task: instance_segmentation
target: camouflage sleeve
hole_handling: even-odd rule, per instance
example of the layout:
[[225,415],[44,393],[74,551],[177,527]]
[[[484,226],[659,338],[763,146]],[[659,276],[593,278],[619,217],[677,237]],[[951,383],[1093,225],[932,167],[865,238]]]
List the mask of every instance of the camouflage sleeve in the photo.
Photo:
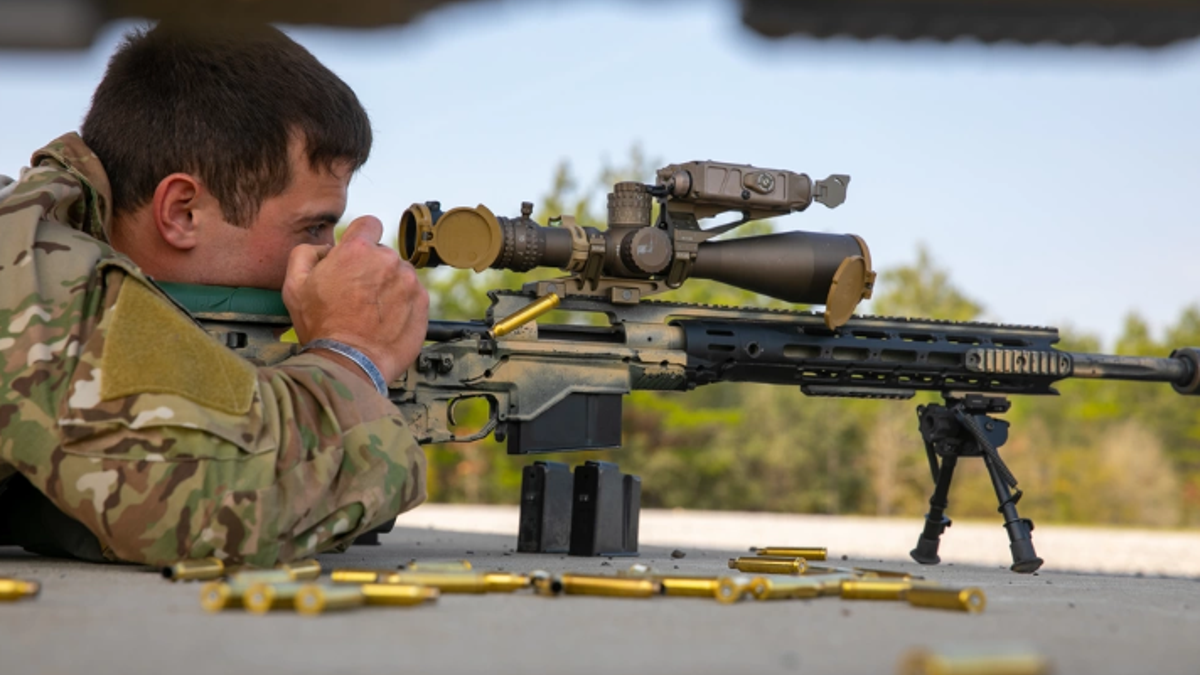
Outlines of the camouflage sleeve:
[[18,470],[67,514],[85,525],[115,559],[151,564],[209,555],[264,566],[343,545],[359,534],[422,502],[425,496],[425,460],[394,406],[358,376],[319,356],[302,354],[274,367],[256,369],[211,338],[140,275],[136,267],[104,245],[74,229],[51,222],[30,223],[46,211],[17,207],[0,201],[0,389],[0,476]]

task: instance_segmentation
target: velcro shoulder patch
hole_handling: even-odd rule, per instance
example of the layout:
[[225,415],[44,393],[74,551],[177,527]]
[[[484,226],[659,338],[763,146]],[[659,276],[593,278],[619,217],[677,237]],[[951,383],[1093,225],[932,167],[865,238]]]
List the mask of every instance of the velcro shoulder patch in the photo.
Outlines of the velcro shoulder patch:
[[174,394],[184,397],[202,406],[231,414],[242,415],[250,410],[256,386],[256,368],[214,340],[166,300],[138,281],[126,277],[120,291],[101,358],[101,399],[106,401],[146,393]]

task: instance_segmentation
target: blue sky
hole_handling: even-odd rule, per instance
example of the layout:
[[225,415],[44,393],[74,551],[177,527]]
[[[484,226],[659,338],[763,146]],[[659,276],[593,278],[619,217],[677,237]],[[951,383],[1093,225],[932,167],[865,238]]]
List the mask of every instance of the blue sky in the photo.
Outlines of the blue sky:
[[[1195,200],[1200,183],[1200,42],[1158,51],[877,42],[763,40],[742,28],[733,2],[653,3],[557,3],[526,1],[449,8],[406,27],[365,31],[287,29],[354,88],[372,115],[377,141],[370,161],[352,185],[348,215],[373,214],[392,224],[411,202],[439,198],[445,206],[485,204],[497,213],[516,214],[520,202],[543,196],[556,163],[566,158],[579,179],[591,181],[605,161],[622,162],[636,142],[651,157],[667,162],[710,158],[806,172],[816,177],[847,172],[853,178],[847,203],[834,211],[818,208],[777,221],[780,228],[859,233],[870,245],[878,270],[911,261],[922,241],[967,294],[983,303],[991,320],[1073,327],[1100,335],[1110,346],[1129,311],[1137,311],[1157,329],[1175,320],[1184,306],[1200,302],[1200,227]],[[108,27],[89,52],[47,54],[0,51],[0,173],[14,175],[38,145],[78,125],[109,55],[127,24]]]

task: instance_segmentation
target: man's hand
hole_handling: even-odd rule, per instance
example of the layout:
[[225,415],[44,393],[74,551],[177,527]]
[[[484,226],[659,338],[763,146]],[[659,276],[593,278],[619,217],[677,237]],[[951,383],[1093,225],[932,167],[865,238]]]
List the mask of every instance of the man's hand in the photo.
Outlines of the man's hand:
[[424,341],[428,320],[428,295],[418,280],[413,266],[400,258],[396,251],[379,243],[384,227],[376,217],[364,216],[353,221],[337,246],[299,245],[291,251],[282,293],[301,345],[319,338],[332,339],[354,347],[368,356],[381,371],[386,381],[391,382],[403,373],[415,359]]

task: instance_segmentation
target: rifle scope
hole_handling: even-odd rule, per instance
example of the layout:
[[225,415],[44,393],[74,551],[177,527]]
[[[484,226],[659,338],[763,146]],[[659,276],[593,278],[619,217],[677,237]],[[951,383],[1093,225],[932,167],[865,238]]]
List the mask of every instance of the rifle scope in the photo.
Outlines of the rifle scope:
[[[743,215],[760,217],[802,210],[817,200],[831,207],[841,203],[848,176],[835,176],[815,183],[803,174],[708,162],[668,166],[655,186],[631,182],[617,183],[608,197],[608,229],[579,227],[570,216],[553,219],[545,227],[531,219],[532,204],[524,202],[519,217],[500,217],[484,206],[455,208],[443,213],[437,201],[413,205],[402,215],[399,231],[400,255],[418,268],[443,265],[480,272],[488,268],[525,272],[538,267],[561,268],[590,283],[597,295],[619,280],[652,280],[674,289],[688,278],[709,279],[788,302],[825,305],[836,312],[840,325],[861,299],[869,298],[874,279],[869,249],[859,236],[801,231],[709,241],[742,222],[701,230],[695,219],[744,207]],[[661,201],[657,223],[651,224],[654,199]],[[840,195],[829,196],[830,187],[841,190]],[[723,181],[712,178],[714,171],[722,172]],[[707,176],[707,183],[692,176],[699,173]]]

